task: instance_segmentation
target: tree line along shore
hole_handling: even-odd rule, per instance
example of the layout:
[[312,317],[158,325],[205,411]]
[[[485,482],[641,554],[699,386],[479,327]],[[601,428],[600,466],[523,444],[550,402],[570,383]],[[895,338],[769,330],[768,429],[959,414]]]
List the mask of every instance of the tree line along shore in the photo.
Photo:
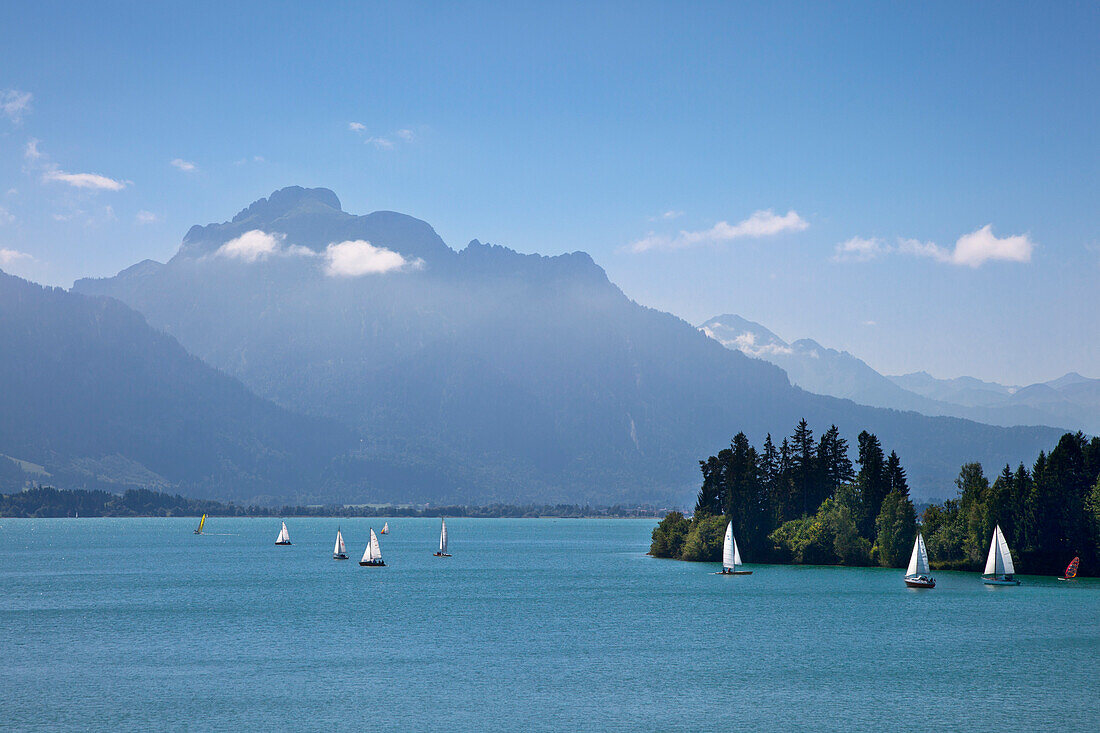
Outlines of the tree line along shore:
[[497,504],[478,506],[457,505],[447,506],[325,505],[267,507],[255,505],[245,506],[209,500],[201,500],[144,489],[131,489],[119,494],[98,490],[69,490],[45,486],[29,488],[16,493],[0,494],[0,517],[26,518],[103,517],[197,517],[203,514],[215,517],[467,517],[475,518],[584,517],[660,517],[667,511],[653,507],[616,505],[608,507],[570,504],[540,505],[519,505]]
[[1027,574],[1060,574],[1072,557],[1079,557],[1081,575],[1097,575],[1100,556],[1100,438],[1066,432],[1049,453],[1042,451],[1031,466],[1005,467],[991,482],[978,462],[963,465],[956,481],[957,497],[927,507],[918,519],[900,459],[892,450],[888,456],[876,435],[863,431],[857,436],[857,463],[850,461],[847,444],[834,424],[816,440],[804,419],[777,447],[769,433],[760,450],[750,444],[744,433],[737,433],[729,447],[699,463],[703,479],[692,517],[671,511],[652,532],[651,556],[692,561],[718,562],[726,524],[731,520],[744,557],[751,562],[767,563],[904,567],[918,530],[923,533],[933,569],[980,570],[993,528],[999,525],[1013,550],[1017,571]]

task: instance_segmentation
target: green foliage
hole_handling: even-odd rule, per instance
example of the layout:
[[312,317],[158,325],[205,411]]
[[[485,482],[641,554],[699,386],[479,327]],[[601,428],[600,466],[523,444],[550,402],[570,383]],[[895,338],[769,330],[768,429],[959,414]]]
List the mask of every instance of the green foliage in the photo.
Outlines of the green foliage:
[[774,546],[776,555],[797,563],[819,564],[867,565],[870,557],[870,542],[859,535],[858,526],[850,508],[833,497],[825,501],[814,516],[786,522],[773,532],[769,537]]
[[684,542],[681,554],[681,559],[691,561],[700,561],[715,562],[721,560],[723,539],[728,521],[726,517],[722,516],[702,515],[694,519]]
[[653,530],[649,554],[655,557],[668,558],[679,558],[692,523],[680,512],[674,511],[666,515]]
[[905,567],[915,539],[916,531],[916,516],[914,507],[907,494],[900,491],[892,491],[885,498],[876,521],[876,540],[872,552],[872,557],[881,567]]
[[930,557],[936,567],[979,569],[984,561],[993,528],[999,525],[1006,536],[1019,571],[1049,574],[1060,573],[1071,558],[1078,555],[1081,559],[1080,575],[1096,575],[1100,559],[1100,439],[1086,440],[1081,433],[1065,433],[1050,453],[1041,452],[1030,471],[1021,464],[1014,472],[1006,465],[991,486],[979,463],[964,464],[957,479],[958,499],[927,509],[923,518],[923,530]]

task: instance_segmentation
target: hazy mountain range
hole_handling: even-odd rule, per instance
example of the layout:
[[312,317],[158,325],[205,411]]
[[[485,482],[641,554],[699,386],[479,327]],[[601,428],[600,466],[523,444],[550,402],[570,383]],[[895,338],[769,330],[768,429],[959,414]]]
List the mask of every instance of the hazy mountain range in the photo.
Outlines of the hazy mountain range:
[[393,212],[346,214],[333,191],[291,187],[252,204],[227,222],[193,227],[169,263],[143,261],[111,278],[77,281],[72,292],[45,290],[15,278],[0,278],[4,307],[0,337],[17,336],[19,358],[3,359],[4,379],[19,388],[7,395],[0,421],[0,453],[37,464],[71,482],[127,485],[150,481],[201,497],[305,501],[688,501],[698,486],[698,460],[717,451],[742,429],[757,443],[767,431],[780,438],[804,416],[818,432],[834,422],[853,443],[858,430],[870,429],[903,457],[916,496],[948,496],[961,463],[979,459],[991,467],[1031,459],[1057,439],[1057,430],[1039,427],[1001,428],[963,420],[874,408],[798,389],[777,366],[726,348],[674,316],[641,306],[627,298],[583,251],[547,258],[473,241],[459,252],[447,246],[427,223]]
[[970,377],[938,379],[923,371],[897,376],[883,375],[852,354],[828,348],[811,339],[801,339],[788,344],[764,326],[735,315],[722,315],[708,320],[699,328],[727,347],[770,362],[784,369],[793,383],[809,391],[849,399],[867,405],[915,411],[928,415],[946,415],[971,419],[998,425],[1050,425],[1095,434],[1100,433],[1100,379],[1090,379],[1072,372],[1057,379],[1024,387],[1003,385]]

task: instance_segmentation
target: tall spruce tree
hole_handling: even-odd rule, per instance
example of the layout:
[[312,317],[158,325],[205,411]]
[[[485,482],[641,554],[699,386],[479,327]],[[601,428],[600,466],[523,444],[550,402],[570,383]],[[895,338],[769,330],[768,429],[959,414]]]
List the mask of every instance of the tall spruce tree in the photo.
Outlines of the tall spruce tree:
[[886,461],[880,442],[874,434],[863,431],[857,436],[859,473],[856,478],[863,504],[863,511],[861,519],[861,531],[864,536],[872,537],[875,530],[875,522],[880,511],[882,502],[890,490],[890,483],[886,473]]
[[801,515],[806,516],[816,511],[819,504],[814,503],[819,492],[817,484],[819,472],[814,447],[812,430],[808,426],[807,422],[803,417],[798,424],[791,438],[792,454],[792,485],[795,493],[794,502],[796,508],[800,507]]

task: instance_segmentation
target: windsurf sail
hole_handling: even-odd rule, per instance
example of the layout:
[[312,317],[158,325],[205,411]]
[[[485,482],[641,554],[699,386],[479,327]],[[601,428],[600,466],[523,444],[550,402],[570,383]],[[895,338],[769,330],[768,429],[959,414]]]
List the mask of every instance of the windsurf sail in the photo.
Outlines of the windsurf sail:
[[1075,578],[1076,576],[1079,564],[1079,557],[1074,557],[1067,567],[1065,573],[1064,577],[1068,579]]

